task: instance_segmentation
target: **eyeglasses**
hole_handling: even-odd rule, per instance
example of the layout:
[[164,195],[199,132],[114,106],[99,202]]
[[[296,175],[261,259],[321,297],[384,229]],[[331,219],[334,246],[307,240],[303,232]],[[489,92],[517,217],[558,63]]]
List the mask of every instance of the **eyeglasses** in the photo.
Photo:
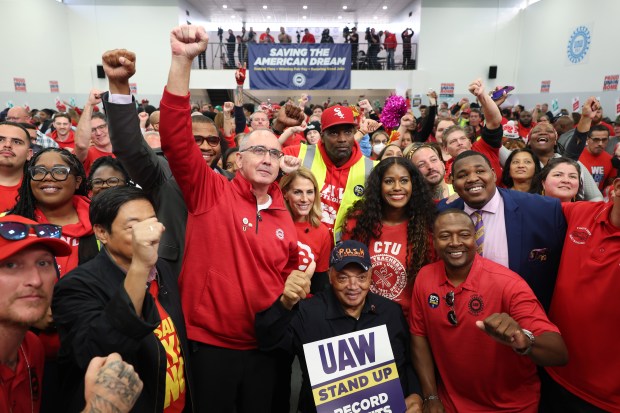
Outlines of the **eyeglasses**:
[[67,166],[54,166],[49,170],[44,167],[40,166],[33,166],[29,168],[30,177],[34,181],[43,181],[49,173],[53,179],[57,181],[65,181],[70,174],[71,168]]
[[448,306],[450,306],[451,310],[447,313],[447,318],[451,325],[456,326],[458,323],[454,307],[455,299],[455,293],[451,290],[445,297],[445,301]]
[[93,128],[91,129],[91,133],[94,134],[97,132],[102,132],[108,127],[107,123],[105,123],[101,125]]
[[355,129],[339,129],[341,130],[336,129],[336,130],[325,131],[325,133],[328,137],[332,138],[336,138],[342,134],[346,137],[349,138],[353,137],[355,133]]
[[203,137],[205,136],[194,135],[194,138],[197,145],[201,146],[206,140],[209,145],[209,146],[214,147],[220,144],[221,140],[219,136],[209,136]]
[[263,146],[251,146],[247,148],[239,151],[240,152],[249,152],[260,157],[264,157],[266,153],[270,153],[269,154],[273,160],[278,160],[284,156],[283,152],[277,149],[269,149]]
[[61,238],[62,227],[57,225],[49,224],[26,224],[18,222],[2,222],[0,225],[0,236],[9,241],[16,241],[26,239],[30,231],[30,228],[34,229],[35,235],[40,238]]
[[336,277],[336,281],[340,284],[346,284],[350,281],[349,280],[353,279],[357,280],[358,283],[364,283],[368,281],[369,277],[368,273],[364,273],[356,276],[349,276],[342,274],[337,275]]
[[124,185],[126,181],[123,179],[116,177],[110,177],[110,178],[103,180],[105,179],[91,179],[90,184],[91,188],[100,187],[101,187],[105,184],[109,187],[114,187],[118,186],[122,184]]

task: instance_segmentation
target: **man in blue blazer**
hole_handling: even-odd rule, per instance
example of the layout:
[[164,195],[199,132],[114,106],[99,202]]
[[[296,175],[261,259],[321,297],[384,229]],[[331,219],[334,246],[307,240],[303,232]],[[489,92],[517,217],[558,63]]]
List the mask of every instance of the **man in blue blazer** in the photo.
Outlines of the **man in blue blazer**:
[[[482,221],[476,228],[482,255],[509,268],[525,279],[545,309],[548,310],[553,293],[566,230],[566,222],[558,199],[514,191],[495,187],[496,175],[487,158],[479,152],[465,151],[455,158],[452,169],[453,188],[461,198],[449,204],[444,199],[437,205],[440,211],[449,208],[462,209],[471,216],[475,223]],[[479,230],[481,224],[483,229]]]

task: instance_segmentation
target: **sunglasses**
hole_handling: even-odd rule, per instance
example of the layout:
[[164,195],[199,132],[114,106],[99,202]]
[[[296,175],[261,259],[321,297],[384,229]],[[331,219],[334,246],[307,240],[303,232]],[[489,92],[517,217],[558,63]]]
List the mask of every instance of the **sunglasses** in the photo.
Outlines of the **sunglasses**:
[[445,297],[445,301],[447,305],[451,308],[447,315],[447,318],[451,325],[456,326],[458,323],[454,307],[455,299],[455,293],[451,290]]
[[9,241],[15,241],[22,240],[28,237],[31,228],[33,229],[36,236],[40,238],[61,238],[62,228],[61,226],[50,224],[27,224],[16,222],[0,222],[0,236]]
[[209,145],[209,146],[214,147],[220,144],[221,140],[219,136],[209,136],[203,137],[205,136],[194,135],[194,138],[197,145],[201,146],[206,140]]

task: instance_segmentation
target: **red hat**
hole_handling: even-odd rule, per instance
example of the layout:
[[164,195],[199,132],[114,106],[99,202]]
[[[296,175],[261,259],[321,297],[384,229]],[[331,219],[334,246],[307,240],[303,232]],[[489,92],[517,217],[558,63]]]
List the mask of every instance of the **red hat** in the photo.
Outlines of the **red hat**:
[[[34,245],[40,245],[48,247],[55,256],[68,256],[72,251],[72,249],[68,243],[59,238],[39,237],[33,231],[29,231],[28,235],[23,239],[14,241],[5,239],[3,236],[0,236],[0,260],[3,260],[28,247]],[[0,225],[3,223],[15,222],[24,224],[37,225],[38,223],[18,215],[6,215],[0,218]]]
[[353,113],[353,111],[348,107],[337,105],[329,107],[322,112],[321,121],[321,127],[323,131],[333,126],[343,124],[356,125]]

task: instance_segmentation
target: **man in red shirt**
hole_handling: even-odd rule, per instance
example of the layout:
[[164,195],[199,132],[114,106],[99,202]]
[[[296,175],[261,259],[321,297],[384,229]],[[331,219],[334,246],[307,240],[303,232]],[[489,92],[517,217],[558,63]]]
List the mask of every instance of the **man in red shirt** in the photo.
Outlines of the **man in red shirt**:
[[53,120],[53,125],[55,129],[49,136],[56,141],[61,149],[66,149],[70,152],[74,152],[75,145],[74,136],[74,132],[72,129],[72,125],[70,116],[64,112],[59,112],[54,115]]
[[315,37],[309,31],[307,27],[305,30],[304,28],[304,35],[301,41],[302,44],[306,43],[309,44],[315,44],[316,42]]
[[260,34],[259,43],[263,44],[264,43],[274,43],[274,37],[270,35],[270,30],[271,29],[267,28],[265,33]]
[[12,208],[16,203],[16,198],[22,182],[24,167],[25,163],[32,157],[31,140],[30,136],[26,129],[17,123],[9,122],[2,122],[0,125],[0,212],[6,211]]
[[188,337],[192,342],[191,360],[194,382],[200,390],[195,396],[196,411],[270,413],[275,374],[275,358],[273,354],[262,353],[258,350],[254,326],[255,314],[271,305],[281,293],[286,279],[298,265],[298,250],[296,230],[276,181],[279,170],[279,160],[282,156],[281,147],[275,135],[268,130],[255,130],[240,141],[236,156],[237,174],[231,182],[208,167],[197,147],[191,128],[189,82],[193,57],[206,50],[209,39],[203,27],[185,24],[172,30],[170,40],[172,56],[169,77],[161,102],[161,142],[172,172],[184,197],[188,212],[185,252],[179,284],[186,320]]
[[618,173],[612,166],[612,156],[604,151],[609,141],[609,130],[603,125],[599,124],[591,128],[586,141],[586,149],[580,154],[579,161],[586,166],[588,170],[597,184],[602,193],[604,188],[611,183]]
[[387,52],[387,70],[395,70],[394,54],[397,46],[397,42],[395,34],[390,32],[386,30],[384,40],[384,47]]
[[90,93],[82,114],[78,123],[75,135],[75,154],[83,164],[87,175],[90,173],[90,168],[93,162],[100,157],[110,156],[114,157],[112,145],[109,137],[107,120],[104,114],[94,110],[101,101],[101,91],[93,89]]
[[61,228],[53,225],[39,225],[34,221],[15,215],[7,215],[0,218],[0,335],[2,342],[0,349],[0,411],[18,413],[38,413],[41,405],[41,395],[44,361],[44,349],[38,337],[27,330],[45,317],[51,302],[53,289],[57,278],[55,256],[67,256],[72,251],[68,244],[60,239]]
[[532,113],[524,110],[519,113],[518,125],[519,136],[527,143],[529,139],[529,134],[532,129],[536,124],[532,119]]
[[[540,385],[536,366],[565,365],[568,360],[568,353],[557,328],[549,320],[533,292],[518,274],[477,254],[476,231],[470,217],[464,211],[448,209],[439,214],[434,223],[434,245],[441,260],[422,268],[416,279],[411,303],[413,311],[408,315],[412,341],[413,364],[419,377],[426,407],[431,411],[461,412],[486,411],[513,411],[532,413],[538,412]],[[439,374],[436,378],[435,367]]]
[[570,353],[570,362],[566,367],[546,369],[553,380],[548,383],[543,382],[543,401],[547,402],[551,412],[588,412],[619,411],[620,401],[620,381],[617,376],[620,363],[620,354],[616,348],[620,338],[620,330],[616,328],[620,314],[614,295],[620,288],[620,206],[620,178],[616,178],[613,183],[615,195],[610,202],[587,202],[563,203],[562,207],[568,225],[557,279],[549,313],[549,317],[560,329]]

